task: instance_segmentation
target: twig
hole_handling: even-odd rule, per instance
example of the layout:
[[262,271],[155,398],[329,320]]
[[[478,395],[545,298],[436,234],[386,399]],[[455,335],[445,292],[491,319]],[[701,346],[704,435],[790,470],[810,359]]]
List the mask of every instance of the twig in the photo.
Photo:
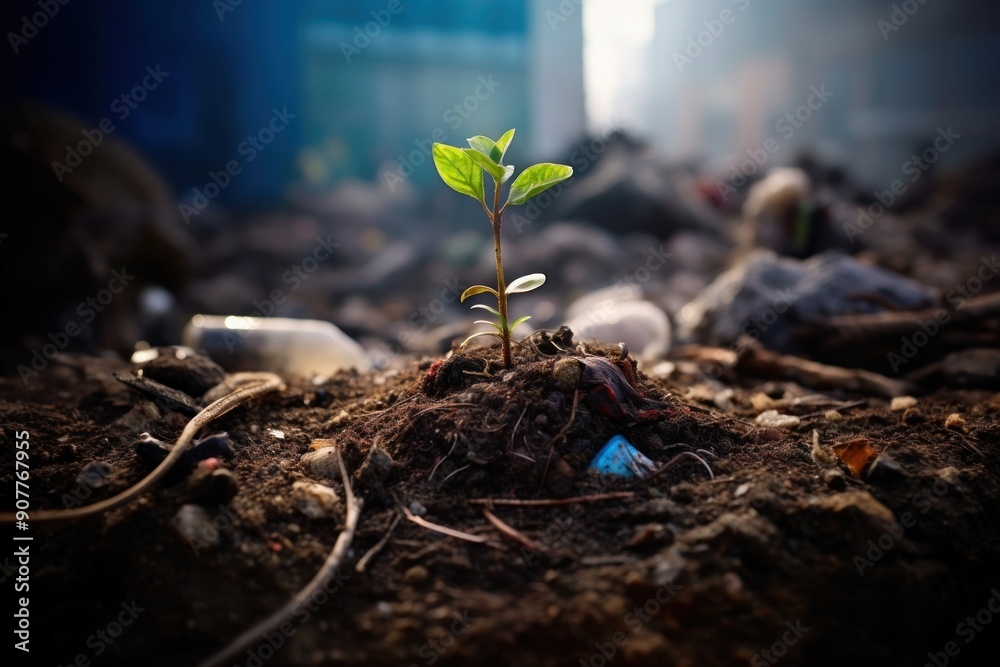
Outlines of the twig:
[[486,517],[495,528],[503,535],[535,552],[541,552],[545,550],[537,543],[522,533],[507,524],[494,515],[489,509],[484,508],[483,512]]
[[417,398],[421,395],[419,394],[415,394],[405,399],[400,400],[391,406],[383,409],[354,415],[347,415],[350,417],[368,417],[382,414],[388,412]]
[[454,450],[457,445],[459,437],[457,431],[455,434],[454,441],[452,446],[446,455],[439,460],[433,467],[428,477],[428,482],[432,479],[438,467],[442,464],[444,460],[448,458]]
[[380,540],[367,552],[362,557],[355,566],[355,570],[360,573],[364,571],[369,561],[383,549],[388,542],[393,531],[401,519],[403,515],[397,512],[394,518],[386,532]]
[[586,496],[581,496],[559,499],[504,499],[484,498],[468,499],[469,504],[492,506],[539,507],[559,506],[577,503],[597,502],[606,500],[634,498],[637,492],[610,492],[612,493],[597,494]]
[[[164,477],[182,456],[197,433],[209,423],[252,398],[283,388],[284,384],[281,378],[271,373],[234,374],[227,382],[253,381],[257,383],[234,391],[210,404],[190,420],[170,451],[160,464],[142,480],[115,496],[87,506],[64,510],[48,510],[34,511],[30,513],[30,520],[35,522],[56,521],[82,518],[88,516],[105,512],[133,501]],[[16,513],[0,513],[0,523],[7,523],[16,521]]]
[[577,410],[581,391],[577,390],[574,394],[570,417],[568,421],[556,436],[551,439],[548,455],[539,486],[539,492],[540,492],[548,472],[552,457],[554,453],[556,442],[566,436],[575,420]]
[[516,433],[523,418],[527,410],[527,406],[526,404],[516,423],[511,434],[510,441],[510,449],[513,455],[514,442]]
[[347,503],[347,513],[344,528],[338,537],[332,550],[315,576],[290,600],[283,606],[244,632],[222,649],[200,663],[199,667],[216,667],[223,664],[255,643],[261,642],[261,638],[299,612],[320,589],[326,586],[335,575],[353,539],[363,504],[361,499],[354,496],[347,471],[339,447],[336,449]]
[[708,472],[710,479],[714,480],[714,474],[706,461],[693,452],[682,452],[673,458],[650,475],[644,479],[650,480],[658,476],[677,465],[683,458],[693,458],[704,466]]
[[446,476],[442,481],[442,483],[446,482],[449,479],[460,472],[461,472],[470,467],[471,464],[467,464],[467,465],[455,470]]
[[406,506],[399,505],[408,520],[420,526],[451,537],[475,543],[484,544],[489,543],[489,538],[482,536],[474,535],[453,529],[430,522],[412,513]]

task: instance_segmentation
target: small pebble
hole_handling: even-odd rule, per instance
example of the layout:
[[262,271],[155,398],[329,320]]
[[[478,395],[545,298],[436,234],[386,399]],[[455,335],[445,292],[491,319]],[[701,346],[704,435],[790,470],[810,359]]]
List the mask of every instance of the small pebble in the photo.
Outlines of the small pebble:
[[411,584],[420,583],[426,581],[429,577],[429,573],[426,567],[419,565],[415,565],[407,569],[404,575],[404,581]]
[[947,418],[944,424],[945,428],[963,433],[967,432],[967,421],[957,413],[952,413]]
[[582,365],[580,361],[574,358],[563,358],[556,362],[553,368],[552,375],[553,383],[557,389],[568,393],[573,391],[579,386],[582,370]]
[[83,467],[76,479],[76,484],[93,489],[97,489],[105,486],[107,480],[114,472],[114,468],[108,463],[101,461],[91,461]]
[[356,475],[360,478],[365,477],[374,481],[380,482],[386,478],[393,469],[394,463],[392,456],[385,450],[377,445],[370,449],[365,460]]
[[766,426],[783,428],[797,425],[801,423],[801,419],[793,415],[785,415],[780,413],[776,410],[767,410],[759,414],[756,419],[756,423]]
[[843,421],[844,417],[839,411],[831,409],[825,412],[824,415],[825,420],[831,422],[836,422]]
[[188,350],[160,348],[158,356],[145,363],[142,367],[143,375],[165,385],[184,392],[193,397],[200,397],[213,387],[225,380],[225,371],[208,357]]
[[752,485],[748,482],[742,484],[736,489],[734,493],[734,497],[739,497],[747,493],[750,489]]
[[960,476],[961,472],[953,466],[949,466],[938,470],[936,474],[949,485],[954,486],[960,482]]
[[317,483],[302,481],[295,481],[292,486],[292,503],[293,507],[307,517],[315,519],[330,518],[334,517],[338,512],[339,499],[336,492],[330,487]]
[[426,507],[422,505],[419,501],[413,500],[410,504],[409,508],[412,513],[418,516],[424,516],[427,512]]
[[735,391],[731,388],[726,388],[716,393],[713,398],[713,402],[717,408],[723,411],[727,411],[732,407],[735,394]]
[[324,447],[305,454],[299,459],[311,475],[332,480],[340,479],[340,472],[337,454],[335,447]]
[[836,491],[841,491],[846,488],[847,482],[845,475],[838,468],[825,468],[821,473],[821,477],[829,489]]
[[269,434],[274,437],[280,439],[285,439],[285,433],[281,430],[271,428],[273,429],[269,429]]
[[184,504],[178,511],[173,520],[173,525],[181,537],[196,550],[218,544],[220,537],[219,532],[212,523],[211,518],[207,510],[199,505],[191,504]]
[[916,406],[918,402],[917,399],[911,396],[900,396],[892,398],[890,405],[890,411],[903,411]]

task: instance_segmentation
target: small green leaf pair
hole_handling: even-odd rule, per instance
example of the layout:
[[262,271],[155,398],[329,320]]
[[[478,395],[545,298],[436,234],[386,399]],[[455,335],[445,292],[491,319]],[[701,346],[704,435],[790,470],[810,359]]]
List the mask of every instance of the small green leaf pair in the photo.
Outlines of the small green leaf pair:
[[[498,332],[487,331],[475,333],[464,340],[462,346],[478,336],[491,336],[503,341],[505,337],[509,339],[514,329],[520,324],[530,319],[530,315],[523,316],[508,324],[506,317],[497,310],[484,304],[474,304],[471,309],[481,308],[488,311],[497,317],[497,321],[476,320],[475,324],[486,324],[494,327]],[[531,291],[541,286],[546,280],[545,274],[536,273],[523,276],[513,281],[506,287],[505,296],[512,294]],[[483,285],[474,285],[465,290],[461,296],[460,301],[464,302],[466,298],[483,293],[490,293],[499,299],[497,291],[490,287]]]
[[[486,309],[497,317],[497,322],[478,321],[492,326],[497,330],[472,334],[462,345],[479,336],[487,335],[499,338],[502,342],[504,365],[508,369],[511,364],[510,339],[515,327],[531,317],[526,315],[508,324],[507,296],[535,289],[545,283],[545,276],[539,273],[527,275],[517,279],[509,285],[505,285],[502,260],[501,231],[503,213],[509,205],[522,205],[535,196],[572,176],[573,170],[569,166],[550,163],[540,163],[527,168],[510,185],[506,202],[500,206],[501,186],[509,180],[514,170],[513,165],[503,165],[504,156],[516,130],[510,129],[495,142],[484,135],[468,138],[469,148],[460,148],[437,143],[433,144],[432,153],[436,168],[443,181],[451,188],[480,202],[487,214],[493,228],[497,279],[497,289],[481,285],[473,285],[462,294],[461,300],[483,293],[490,293],[497,299],[498,309],[476,303],[472,308]],[[487,200],[484,185],[484,172],[490,175],[494,183],[492,209]]]

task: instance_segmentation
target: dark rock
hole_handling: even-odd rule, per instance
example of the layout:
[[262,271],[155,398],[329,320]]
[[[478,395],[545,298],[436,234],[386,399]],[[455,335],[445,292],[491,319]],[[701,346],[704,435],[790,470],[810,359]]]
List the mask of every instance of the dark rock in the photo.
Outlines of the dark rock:
[[901,465],[887,452],[882,452],[871,465],[866,474],[867,479],[871,481],[888,481],[901,479],[905,477],[905,473]]
[[83,467],[76,479],[77,484],[93,489],[101,488],[106,484],[106,480],[114,474],[114,467],[107,463],[102,461],[91,461]]
[[847,482],[846,478],[842,471],[835,468],[827,468],[822,471],[821,476],[826,486],[832,490],[838,491],[842,491],[846,488]]
[[208,390],[225,380],[225,370],[206,356],[173,347],[171,348],[161,348],[158,356],[142,365],[143,376],[175,389],[179,390],[193,397],[200,397]]
[[227,469],[203,465],[199,465],[192,474],[188,481],[188,488],[192,501],[204,506],[214,506],[218,504],[227,502],[233,498],[239,490],[239,479],[236,474]]
[[895,310],[908,310],[929,307],[933,302],[933,293],[929,288],[885,269],[860,263],[851,257],[835,252],[827,252],[804,261],[778,257],[770,251],[759,251],[750,255],[740,264],[718,278],[678,315],[676,330],[678,342],[717,345],[732,345],[742,335],[752,331],[765,347],[791,354],[805,352],[796,337],[796,328],[833,316],[879,312],[888,306]]
[[190,451],[193,461],[200,461],[213,457],[231,460],[234,456],[234,452],[232,448],[232,442],[227,432],[220,432],[195,441]]
[[165,385],[149,378],[123,374],[113,373],[116,379],[143,394],[152,397],[157,406],[170,410],[175,410],[192,416],[198,413],[201,409],[188,394]]
[[[174,466],[172,472],[183,474],[189,473],[199,461],[214,458],[232,459],[234,455],[228,434],[223,432],[194,442],[193,446],[182,454]],[[134,443],[133,448],[139,457],[151,468],[160,464],[171,451],[172,447],[154,438],[147,433],[143,433],[138,441]]]

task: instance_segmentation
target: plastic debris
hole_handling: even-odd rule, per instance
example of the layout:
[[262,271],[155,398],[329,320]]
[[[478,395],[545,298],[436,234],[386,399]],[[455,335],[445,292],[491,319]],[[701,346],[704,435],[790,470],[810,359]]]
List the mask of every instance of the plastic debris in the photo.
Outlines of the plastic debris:
[[262,370],[309,376],[313,374],[332,374],[338,371],[354,368],[362,372],[370,370],[372,365],[365,351],[359,344],[330,322],[315,320],[271,317],[216,316],[199,314],[192,317],[183,334],[184,343],[192,348],[205,350],[209,356],[229,370],[258,371]]
[[615,435],[601,448],[591,463],[589,468],[602,474],[626,478],[645,477],[654,472],[657,467],[655,463],[640,452],[625,438],[620,435]]
[[[631,384],[622,367],[603,357],[590,356],[576,358],[583,364],[580,377],[580,385],[586,392],[585,396],[589,407],[598,414],[619,421],[648,421],[679,416],[686,408],[674,408],[666,403],[644,397]],[[627,359],[623,359],[620,363],[626,368],[632,370]]]

